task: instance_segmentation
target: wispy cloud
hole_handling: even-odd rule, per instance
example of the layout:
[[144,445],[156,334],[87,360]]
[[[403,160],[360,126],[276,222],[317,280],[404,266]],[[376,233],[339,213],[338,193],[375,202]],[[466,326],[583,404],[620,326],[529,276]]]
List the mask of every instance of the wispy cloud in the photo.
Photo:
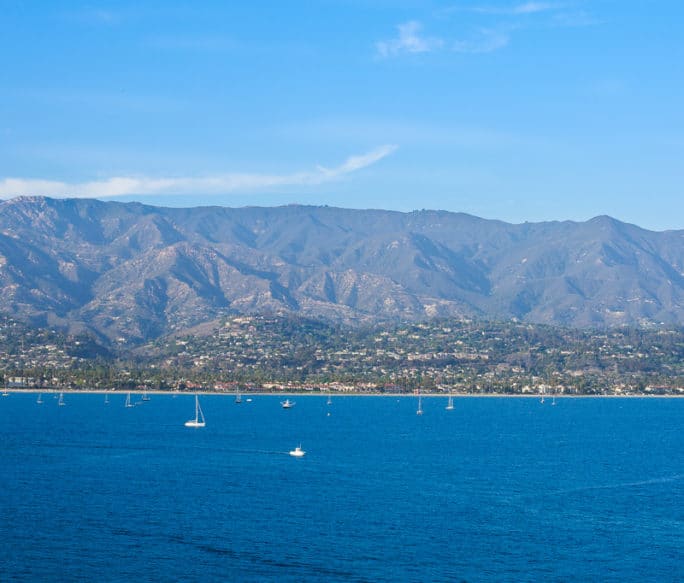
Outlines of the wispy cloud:
[[477,34],[466,40],[460,40],[453,43],[452,48],[455,52],[476,54],[481,53],[489,53],[506,47],[510,41],[510,36],[503,31],[490,29],[481,29]]
[[559,9],[562,5],[556,3],[531,1],[513,5],[494,7],[474,7],[472,11],[489,14],[508,15],[526,15],[552,11]]
[[384,41],[380,41],[375,44],[378,56],[385,58],[407,53],[426,53],[442,47],[444,43],[442,39],[434,37],[427,37],[421,36],[422,24],[417,21],[410,21],[397,26],[398,34],[396,38]]
[[145,44],[151,48],[163,50],[185,50],[203,52],[218,52],[231,51],[240,47],[239,43],[230,37],[219,35],[183,36],[178,35],[170,36],[157,35],[149,37],[145,40]]
[[103,25],[112,26],[120,24],[123,20],[123,13],[111,10],[96,8],[87,8],[82,10],[70,12],[65,15],[68,19],[90,25]]
[[457,12],[467,12],[488,15],[511,16],[518,16],[531,15],[560,10],[564,5],[560,3],[550,2],[529,1],[520,3],[510,4],[468,5],[462,5],[452,6],[443,10],[442,13]]
[[76,198],[106,198],[130,195],[177,194],[224,194],[287,186],[317,185],[342,179],[346,176],[376,163],[393,153],[397,149],[397,145],[384,145],[362,155],[349,156],[341,165],[330,168],[319,166],[314,170],[298,172],[290,174],[265,174],[231,173],[200,177],[113,177],[102,180],[72,183],[40,179],[8,178],[0,180],[0,198],[31,195],[49,196],[59,198],[71,197]]
[[440,50],[445,50],[454,52],[475,54],[492,52],[507,46],[510,41],[509,35],[502,30],[489,29],[483,28],[478,30],[468,38],[457,40],[447,40],[435,37],[420,37],[421,25],[418,21],[411,21],[398,26],[399,35],[394,40],[376,42],[377,55],[384,58],[393,57],[413,53],[425,53]]
[[537,23],[558,27],[581,27],[601,24],[601,21],[591,14],[579,8],[576,2],[570,1],[560,2],[528,1],[524,2],[503,4],[471,5],[460,5],[452,6],[441,11],[442,15],[456,12],[478,14],[484,17],[499,17],[508,21],[512,19],[522,26],[522,24],[534,17]]

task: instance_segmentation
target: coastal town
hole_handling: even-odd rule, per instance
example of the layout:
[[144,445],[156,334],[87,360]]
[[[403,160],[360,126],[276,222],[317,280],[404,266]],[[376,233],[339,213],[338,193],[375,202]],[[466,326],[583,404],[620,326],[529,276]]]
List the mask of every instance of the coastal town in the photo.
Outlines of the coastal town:
[[684,330],[676,328],[646,330],[642,329],[581,330],[508,322],[495,322],[452,319],[396,325],[350,328],[289,316],[239,315],[227,317],[191,334],[166,336],[131,349],[117,351],[116,342],[109,346],[88,334],[67,335],[52,329],[31,327],[8,317],[0,322],[0,378],[8,389],[103,390],[145,390],[241,392],[424,393],[535,395],[684,395]]

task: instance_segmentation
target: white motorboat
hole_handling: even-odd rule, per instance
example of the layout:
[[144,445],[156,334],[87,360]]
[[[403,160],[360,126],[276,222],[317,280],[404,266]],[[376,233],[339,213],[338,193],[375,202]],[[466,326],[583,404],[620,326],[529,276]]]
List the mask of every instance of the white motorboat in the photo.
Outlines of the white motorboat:
[[289,452],[289,455],[295,457],[302,457],[307,453],[301,449],[301,444]]

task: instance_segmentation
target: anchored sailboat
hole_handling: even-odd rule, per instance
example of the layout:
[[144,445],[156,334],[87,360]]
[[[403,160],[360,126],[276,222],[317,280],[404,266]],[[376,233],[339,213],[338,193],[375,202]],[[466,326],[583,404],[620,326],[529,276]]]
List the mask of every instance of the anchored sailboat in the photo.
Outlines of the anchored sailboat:
[[39,393],[36,402],[37,404],[41,404],[43,403],[42,394],[43,393]]
[[199,428],[200,427],[205,427],[205,419],[201,407],[200,407],[198,395],[196,393],[195,398],[195,418],[187,421],[183,424],[187,427]]
[[453,397],[450,393],[448,397],[448,402],[446,407],[444,408],[447,410],[453,410],[454,408],[453,401]]
[[423,414],[422,405],[422,396],[419,392],[418,397],[418,408],[416,412],[417,415],[421,415]]
[[61,392],[59,393],[58,406],[65,406],[66,404],[64,400],[63,393]]
[[125,407],[127,408],[131,408],[135,406],[133,404],[131,401],[131,395],[130,391],[127,395],[125,403]]

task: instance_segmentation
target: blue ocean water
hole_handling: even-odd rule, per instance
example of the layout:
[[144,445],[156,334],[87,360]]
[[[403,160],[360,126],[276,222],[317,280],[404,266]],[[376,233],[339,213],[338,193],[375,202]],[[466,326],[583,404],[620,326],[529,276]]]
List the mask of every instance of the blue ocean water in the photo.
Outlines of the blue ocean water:
[[[684,581],[684,399],[559,399],[556,406],[522,398],[459,398],[453,411],[445,411],[446,398],[423,398],[423,416],[417,416],[415,398],[335,397],[329,407],[324,396],[295,397],[296,408],[283,410],[277,397],[260,396],[238,405],[228,396],[201,396],[207,423],[205,429],[186,429],[184,422],[195,415],[192,395],[153,395],[151,401],[126,410],[123,395],[114,395],[106,406],[101,395],[66,395],[67,406],[60,408],[50,394],[37,406],[34,395],[16,394],[0,399],[0,581]],[[286,453],[300,443],[308,455],[297,460]]]

